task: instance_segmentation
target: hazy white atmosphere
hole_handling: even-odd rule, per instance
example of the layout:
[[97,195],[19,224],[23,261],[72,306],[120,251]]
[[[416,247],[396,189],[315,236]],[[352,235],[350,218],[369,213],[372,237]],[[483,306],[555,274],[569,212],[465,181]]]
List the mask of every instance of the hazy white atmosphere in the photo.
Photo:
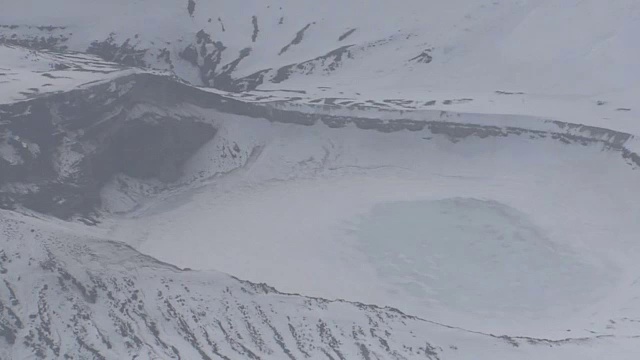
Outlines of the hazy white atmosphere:
[[387,360],[640,359],[640,50],[640,0],[324,0],[3,0],[0,6],[0,359],[270,359]]

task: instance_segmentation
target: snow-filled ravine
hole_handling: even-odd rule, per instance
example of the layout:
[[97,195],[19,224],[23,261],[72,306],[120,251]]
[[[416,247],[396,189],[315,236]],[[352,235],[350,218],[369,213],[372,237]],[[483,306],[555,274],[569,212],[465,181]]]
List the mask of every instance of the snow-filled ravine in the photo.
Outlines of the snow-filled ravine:
[[634,333],[631,319],[640,313],[640,307],[633,299],[640,294],[637,282],[640,223],[640,170],[619,151],[599,142],[575,141],[523,131],[505,136],[452,133],[433,130],[384,132],[353,127],[332,128],[320,122],[310,126],[287,124],[209,111],[199,114],[216,125],[218,133],[186,164],[183,185],[134,207],[131,193],[123,194],[121,186],[132,179],[120,178],[103,189],[104,207],[117,215],[100,226],[108,227],[110,238],[126,241],[144,253],[181,267],[220,270],[247,280],[267,283],[285,292],[344,299],[398,308],[409,314],[463,328],[490,333],[555,338]]

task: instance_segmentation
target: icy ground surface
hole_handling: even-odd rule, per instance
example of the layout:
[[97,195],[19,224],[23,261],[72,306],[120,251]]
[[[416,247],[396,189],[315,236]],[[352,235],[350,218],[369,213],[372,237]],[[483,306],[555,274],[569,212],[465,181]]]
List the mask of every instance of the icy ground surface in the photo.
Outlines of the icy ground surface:
[[582,306],[594,300],[594,292],[609,286],[607,273],[585,262],[569,249],[564,249],[545,238],[544,233],[516,210],[495,202],[472,199],[453,198],[444,200],[384,203],[377,205],[358,225],[357,234],[362,250],[368,257],[382,280],[400,297],[412,296],[428,305],[432,302],[467,312],[480,312],[495,316],[501,312],[528,313],[532,316],[544,312]]
[[637,292],[635,256],[639,253],[635,234],[640,231],[638,197],[635,190],[640,174],[614,152],[604,151],[597,145],[565,144],[555,140],[517,136],[502,138],[468,138],[459,142],[419,132],[380,133],[351,129],[330,129],[322,125],[302,127],[239,117],[218,122],[220,137],[204,147],[187,166],[186,179],[193,172],[214,177],[186,191],[167,193],[115,221],[109,236],[129,242],[143,252],[182,267],[220,270],[246,279],[272,284],[282,291],[332,298],[340,298],[396,307],[411,314],[478,331],[559,338],[569,335],[612,334],[609,320],[621,319],[639,310],[632,300]]
[[0,47],[0,104],[10,103],[37,97],[47,94],[87,87],[87,85],[106,81],[129,74],[135,73],[136,70],[120,66],[116,64],[107,62],[95,56],[77,53],[69,54],[60,54],[44,51],[33,51],[20,47],[4,45]]

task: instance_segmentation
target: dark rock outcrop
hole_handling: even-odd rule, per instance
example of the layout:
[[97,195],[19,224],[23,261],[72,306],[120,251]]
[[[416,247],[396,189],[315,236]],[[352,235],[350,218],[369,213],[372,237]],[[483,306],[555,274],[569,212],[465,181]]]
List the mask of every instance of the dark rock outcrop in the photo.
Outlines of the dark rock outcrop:
[[2,204],[5,209],[19,204],[37,211],[65,218],[75,215],[89,215],[100,205],[99,191],[103,185],[115,175],[120,173],[139,178],[154,178],[168,182],[180,177],[181,166],[197,149],[214,136],[215,128],[194,118],[164,116],[151,113],[131,114],[132,110],[141,103],[149,101],[160,106],[170,104],[168,97],[151,99],[144,94],[151,85],[145,81],[151,78],[142,77],[134,79],[125,77],[106,84],[97,85],[88,89],[47,96],[24,102],[0,106],[0,136],[14,149],[20,159],[13,165],[0,158],[0,180]]

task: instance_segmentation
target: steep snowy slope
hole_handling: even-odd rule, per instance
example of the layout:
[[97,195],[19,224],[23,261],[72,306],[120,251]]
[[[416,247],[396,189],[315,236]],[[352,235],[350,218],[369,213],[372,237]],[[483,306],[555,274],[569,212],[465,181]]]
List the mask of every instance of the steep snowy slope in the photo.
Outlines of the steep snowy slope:
[[133,74],[135,70],[104,61],[97,57],[78,53],[74,54],[60,54],[44,51],[35,51],[16,46],[6,45],[0,47],[0,100],[0,104],[6,104],[40,96],[47,93],[67,91],[89,84],[93,84],[99,81],[105,81],[129,74]]
[[120,243],[98,239],[86,233],[87,229],[50,219],[27,216],[0,210],[0,359],[54,358],[115,359],[129,358],[148,359],[411,359],[476,359],[480,358],[563,359],[573,356],[583,359],[599,359],[610,356],[617,359],[634,359],[637,352],[637,341],[631,338],[596,337],[553,341],[541,339],[500,337],[452,328],[405,315],[396,310],[361,304],[282,294],[265,285],[248,283],[220,273],[184,271],[141,254]]
[[[92,1],[66,0],[63,6],[40,0],[5,3],[0,20],[3,40],[44,48],[50,47],[92,52],[123,63],[173,69],[188,80],[222,88],[231,85],[223,80],[225,74],[234,80],[246,77],[254,81],[281,82],[298,73],[309,75],[336,72],[332,84],[351,85],[340,80],[356,79],[370,85],[392,86],[393,90],[412,88],[459,91],[523,91],[540,94],[569,95],[600,95],[623,90],[639,82],[633,59],[638,57],[638,47],[630,44],[640,25],[640,7],[634,0],[600,1],[596,0],[559,2],[550,0],[510,1],[474,0],[432,1],[405,0],[392,6],[386,1],[331,1],[319,3],[303,3],[291,0],[238,2],[234,1]],[[310,83],[303,80],[302,85],[308,88]],[[220,78],[220,83],[208,82]]]
[[[253,281],[266,282],[286,291],[394,306],[415,315],[483,331],[553,337],[565,337],[568,331],[585,335],[591,331],[610,334],[609,323],[637,313],[638,307],[627,305],[639,290],[635,283],[639,207],[637,190],[640,174],[632,161],[601,138],[603,130],[574,127],[574,136],[563,135],[558,125],[547,124],[556,131],[465,125],[483,119],[465,115],[446,117],[423,115],[423,119],[400,128],[400,121],[376,126],[373,119],[317,116],[324,121],[301,126],[204,111],[203,118],[214,119],[217,135],[187,163],[184,182],[196,187],[188,191],[169,194],[145,204],[114,224],[114,237],[125,239],[146,253],[180,266],[202,269],[219,269]],[[538,119],[484,117],[485,121],[539,124]],[[117,183],[110,183],[105,197],[115,199]],[[115,212],[126,210],[125,202],[110,202]],[[184,237],[179,248],[175,248],[175,238]],[[634,138],[621,141],[632,146]]]

